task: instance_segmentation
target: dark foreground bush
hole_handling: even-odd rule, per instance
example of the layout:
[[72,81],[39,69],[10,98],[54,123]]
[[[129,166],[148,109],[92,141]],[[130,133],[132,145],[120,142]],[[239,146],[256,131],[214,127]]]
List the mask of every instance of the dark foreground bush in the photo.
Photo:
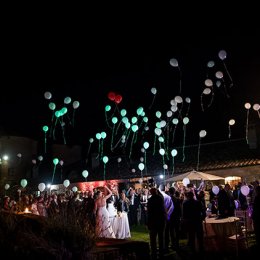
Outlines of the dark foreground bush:
[[93,225],[83,216],[59,215],[47,218],[30,214],[17,215],[12,213],[0,212],[0,250],[6,257],[28,259],[49,259],[88,259],[89,252],[95,244],[96,239]]

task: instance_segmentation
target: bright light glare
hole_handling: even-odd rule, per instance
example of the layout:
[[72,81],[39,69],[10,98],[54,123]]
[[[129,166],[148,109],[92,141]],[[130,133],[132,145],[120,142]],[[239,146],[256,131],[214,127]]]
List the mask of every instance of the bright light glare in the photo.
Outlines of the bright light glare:
[[159,178],[162,179],[164,178],[164,175],[161,174],[160,176],[159,174]]
[[47,188],[50,188],[51,186],[51,184],[47,184]]
[[7,155],[4,155],[3,158],[3,160],[7,161],[9,158]]

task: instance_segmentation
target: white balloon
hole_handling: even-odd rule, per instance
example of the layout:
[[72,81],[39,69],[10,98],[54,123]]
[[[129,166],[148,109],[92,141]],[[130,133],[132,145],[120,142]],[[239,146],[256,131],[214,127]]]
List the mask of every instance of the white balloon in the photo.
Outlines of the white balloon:
[[151,88],[151,93],[155,95],[157,93],[157,89],[155,88]]
[[67,180],[64,180],[63,184],[66,188],[70,185],[70,181],[66,179]]
[[171,152],[172,157],[175,157],[177,154],[177,150],[175,149],[174,148]]
[[232,120],[229,120],[229,125],[231,126],[235,124],[235,120],[234,119],[230,119]]
[[165,151],[162,147],[160,150],[159,148],[159,153],[163,156],[165,153]]
[[145,149],[143,148],[141,148],[141,152],[144,153],[145,151]]
[[175,100],[177,103],[182,103],[183,101],[182,97],[181,96],[177,96],[176,95]]
[[59,162],[62,167],[64,163],[64,162],[65,161],[61,160]]
[[18,152],[17,157],[21,158],[23,156],[21,155],[23,154],[19,153]]
[[219,58],[222,60],[226,59],[227,54],[225,50],[220,50],[218,54]]
[[241,185],[241,193],[245,196],[247,196],[249,194],[250,190],[250,189],[247,185],[243,185],[242,187]]
[[47,92],[44,93],[45,100],[46,99],[51,99],[52,98],[52,94],[51,93],[47,91]]
[[43,156],[38,156],[38,160],[41,161],[43,160]]
[[177,103],[173,98],[170,102],[170,103],[172,106],[176,106],[177,104]]
[[7,190],[11,187],[10,186],[9,184],[5,184],[5,190]]
[[221,86],[221,81],[217,80],[219,81],[216,81],[216,86],[219,87]]
[[87,178],[89,174],[87,170],[83,170],[82,175],[84,178]]
[[223,78],[223,72],[219,71],[218,70],[215,74],[216,78],[221,79]]
[[144,160],[144,158],[142,157],[140,157],[140,161],[143,162]]
[[172,123],[175,125],[177,125],[179,121],[177,118],[173,118]]
[[38,186],[39,191],[42,192],[45,190],[46,185],[44,183],[40,183]]
[[251,108],[251,104],[249,103],[245,103],[245,105],[244,105],[246,109],[250,109]]
[[166,120],[165,122],[164,120],[160,122],[161,129],[162,128],[166,126]]
[[143,171],[145,166],[144,165],[143,163],[139,163],[138,168],[141,170],[139,171]]
[[260,105],[258,104],[254,104],[253,107],[254,110],[257,111],[260,109]]
[[78,101],[74,101],[73,104],[73,108],[76,109],[79,107],[80,103]]
[[160,128],[155,128],[155,134],[159,136],[160,134],[161,136],[162,130]]
[[167,115],[166,113],[167,117],[171,117],[173,115],[172,111],[167,111]]
[[77,192],[78,190],[78,189],[75,185],[72,189],[73,192]]
[[34,164],[36,164],[37,163],[35,159],[33,159],[32,162]]
[[191,99],[188,97],[185,98],[186,103],[191,103]]
[[202,138],[206,136],[207,132],[205,130],[201,130],[199,133],[199,136]]
[[206,79],[204,83],[207,87],[212,87],[213,85],[213,83],[211,79]]
[[219,192],[219,187],[215,185],[212,187],[212,191],[216,196]]
[[215,63],[214,61],[210,61],[207,63],[207,67],[211,68],[214,67]]
[[210,88],[206,88],[203,90],[203,94],[207,95],[211,93],[211,89]]
[[184,117],[183,120],[184,125],[188,124],[189,122],[189,118],[188,117]]
[[175,105],[171,106],[171,108],[172,112],[176,112],[178,109],[177,105]]
[[178,67],[178,63],[177,59],[173,58],[171,59],[170,60],[170,65],[174,67]]
[[134,172],[135,174],[136,170],[134,168],[131,170],[133,174]]
[[164,164],[163,167],[166,171],[168,169],[168,165],[166,164]]
[[117,159],[117,160],[119,164],[122,160],[121,157],[120,157]]
[[64,100],[65,105],[66,104],[70,104],[72,100],[71,99],[70,97],[66,97]]
[[182,182],[184,183],[182,184],[186,187],[189,183],[190,185],[190,180],[188,178],[184,178]]

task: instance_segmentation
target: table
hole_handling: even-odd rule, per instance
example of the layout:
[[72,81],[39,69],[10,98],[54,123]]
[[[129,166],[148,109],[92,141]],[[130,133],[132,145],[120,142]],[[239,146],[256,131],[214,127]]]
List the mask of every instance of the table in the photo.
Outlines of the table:
[[206,246],[214,251],[215,250],[225,250],[226,252],[226,239],[231,236],[236,234],[237,230],[235,229],[237,228],[236,224],[239,220],[239,218],[235,217],[229,217],[220,219],[207,217],[204,222],[204,233],[206,242],[210,243]]
[[129,238],[131,237],[129,224],[128,220],[128,216],[126,212],[122,212],[122,213],[113,217],[110,217],[110,219],[114,233],[115,233],[116,238],[121,239]]

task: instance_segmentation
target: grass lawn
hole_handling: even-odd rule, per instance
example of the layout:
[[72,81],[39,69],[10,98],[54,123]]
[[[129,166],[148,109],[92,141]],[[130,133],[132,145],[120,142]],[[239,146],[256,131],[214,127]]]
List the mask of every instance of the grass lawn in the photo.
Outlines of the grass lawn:
[[143,225],[138,225],[136,226],[131,228],[131,240],[138,241],[142,241],[149,242],[149,233],[147,227]]

